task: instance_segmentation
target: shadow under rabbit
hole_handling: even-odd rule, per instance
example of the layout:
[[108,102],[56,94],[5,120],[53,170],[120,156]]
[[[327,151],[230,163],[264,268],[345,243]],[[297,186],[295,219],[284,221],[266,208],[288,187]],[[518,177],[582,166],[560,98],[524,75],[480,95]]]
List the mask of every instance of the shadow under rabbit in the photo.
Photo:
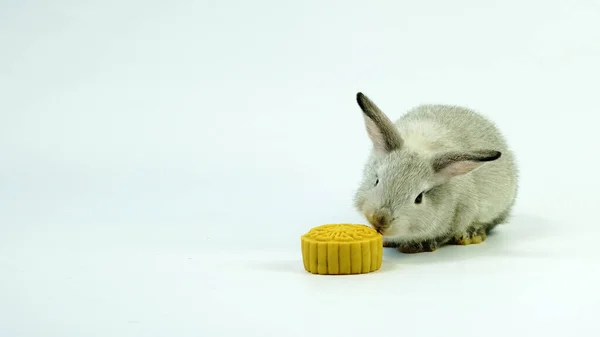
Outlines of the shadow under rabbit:
[[[396,248],[384,248],[384,255],[387,263],[415,264],[442,263],[484,258],[523,258],[546,259],[569,258],[566,254],[554,248],[552,238],[559,238],[563,235],[560,224],[551,221],[531,214],[515,214],[509,222],[500,225],[493,230],[482,243],[467,245],[445,245],[432,252],[427,252],[412,254],[401,253]],[[527,249],[535,243],[538,247],[542,247],[542,251]]]
[[[550,244],[562,236],[560,224],[555,223],[547,219],[529,214],[515,214],[508,223],[500,225],[488,235],[487,239],[481,243],[464,246],[456,245],[445,245],[432,252],[409,254],[400,253],[394,248],[384,248],[384,261],[378,273],[386,273],[405,268],[406,264],[439,264],[485,258],[546,259],[552,259],[571,258],[559,251],[554,251]],[[307,274],[302,265],[302,256],[298,253],[287,251],[273,252],[277,256],[273,259],[272,253],[259,252],[260,258],[253,258],[251,262],[248,255],[240,257],[235,266],[256,271],[302,275]],[[539,249],[526,249],[535,243]]]

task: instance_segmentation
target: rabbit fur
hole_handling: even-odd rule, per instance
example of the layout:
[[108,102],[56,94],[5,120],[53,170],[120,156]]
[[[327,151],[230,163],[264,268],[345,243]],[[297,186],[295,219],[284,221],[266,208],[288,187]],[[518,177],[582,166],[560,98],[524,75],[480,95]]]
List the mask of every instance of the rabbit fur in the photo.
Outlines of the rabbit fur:
[[464,245],[482,242],[496,225],[506,222],[517,197],[518,173],[514,156],[503,136],[494,124],[482,115],[464,107],[445,105],[422,105],[409,110],[394,123],[365,95],[359,92],[355,98],[363,114],[366,130],[373,146],[363,171],[363,177],[354,197],[355,206],[376,230],[383,235],[385,247],[397,247],[401,252],[410,253],[432,251],[445,244],[459,244]]

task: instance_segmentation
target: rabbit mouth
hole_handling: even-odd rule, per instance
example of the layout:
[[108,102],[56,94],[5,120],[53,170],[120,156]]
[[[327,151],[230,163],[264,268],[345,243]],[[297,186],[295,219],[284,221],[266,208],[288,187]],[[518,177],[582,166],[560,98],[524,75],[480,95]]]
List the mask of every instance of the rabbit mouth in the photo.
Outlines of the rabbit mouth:
[[380,228],[378,231],[382,236],[387,237],[395,237],[399,235],[400,233],[398,226],[397,220],[400,219],[397,217],[393,217],[387,224],[387,226]]
[[386,231],[390,228],[390,223],[391,225],[392,221],[390,221],[388,217],[378,214],[365,214],[365,216],[370,224],[379,234],[384,235]]
[[388,236],[393,235],[394,229],[394,222],[396,219],[397,218],[392,218],[386,225],[386,226],[381,227],[378,229],[376,229],[379,233],[380,234],[384,236]]

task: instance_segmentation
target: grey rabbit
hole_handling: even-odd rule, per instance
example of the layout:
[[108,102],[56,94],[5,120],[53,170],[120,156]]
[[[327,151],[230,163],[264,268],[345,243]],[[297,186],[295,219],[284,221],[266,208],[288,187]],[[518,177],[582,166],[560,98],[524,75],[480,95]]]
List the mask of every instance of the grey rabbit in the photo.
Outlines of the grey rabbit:
[[445,105],[422,105],[409,110],[394,123],[366,96],[359,91],[356,98],[363,115],[367,133],[373,146],[363,172],[364,176],[354,196],[355,207],[364,215],[373,228],[382,234],[385,247],[395,247],[402,253],[431,252],[446,244],[468,245],[484,241],[491,230],[499,224],[506,222],[514,206],[518,187],[518,171],[514,155],[508,147],[504,137],[492,122],[482,115],[464,107]]

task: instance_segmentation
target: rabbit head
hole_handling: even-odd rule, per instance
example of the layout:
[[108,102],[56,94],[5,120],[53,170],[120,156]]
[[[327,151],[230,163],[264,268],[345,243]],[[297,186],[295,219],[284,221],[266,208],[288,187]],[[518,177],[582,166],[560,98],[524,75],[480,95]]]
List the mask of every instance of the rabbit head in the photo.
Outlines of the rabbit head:
[[415,147],[409,146],[392,121],[365,95],[357,93],[357,101],[362,111],[367,133],[373,145],[373,149],[364,169],[364,175],[354,199],[355,206],[366,218],[371,225],[385,237],[400,238],[409,240],[443,233],[443,226],[451,221],[456,207],[456,194],[452,178],[471,172],[485,163],[500,158],[500,152],[492,150],[475,150],[464,152],[421,152]]

